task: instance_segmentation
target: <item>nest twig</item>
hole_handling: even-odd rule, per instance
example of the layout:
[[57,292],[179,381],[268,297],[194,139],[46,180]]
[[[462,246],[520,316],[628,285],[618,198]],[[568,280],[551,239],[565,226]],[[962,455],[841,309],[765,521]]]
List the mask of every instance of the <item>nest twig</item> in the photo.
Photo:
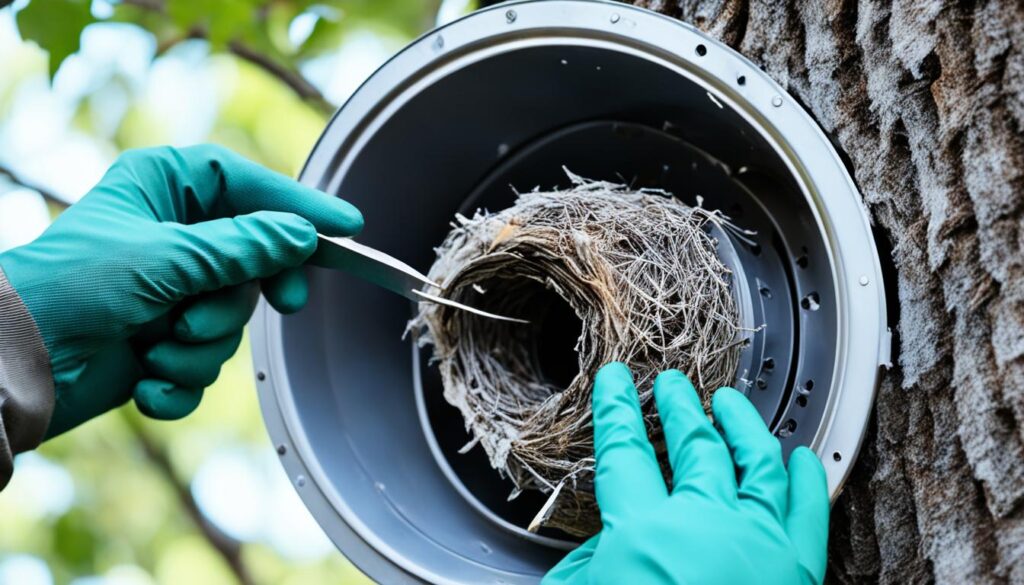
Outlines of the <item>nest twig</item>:
[[[495,313],[530,320],[528,325],[486,319],[442,305],[423,303],[412,326],[427,325],[420,343],[432,343],[443,381],[445,399],[460,410],[473,437],[466,450],[480,443],[494,468],[514,484],[510,499],[529,489],[555,495],[539,518],[541,524],[579,535],[594,534],[600,525],[593,494],[593,453],[590,400],[594,373],[603,364],[615,360],[627,363],[634,373],[649,432],[658,452],[664,450],[651,398],[651,382],[659,371],[675,367],[689,374],[706,405],[711,391],[734,380],[743,335],[730,285],[730,273],[717,257],[715,240],[707,233],[708,224],[727,224],[720,213],[684,205],[666,193],[653,190],[633,190],[618,184],[585,180],[569,173],[574,186],[566,191],[522,193],[512,207],[495,214],[479,212],[472,218],[460,217],[440,248],[429,276],[444,286],[444,297]],[[583,325],[575,346],[579,371],[566,388],[551,381],[542,367],[543,355],[538,356],[555,303],[567,303]]]

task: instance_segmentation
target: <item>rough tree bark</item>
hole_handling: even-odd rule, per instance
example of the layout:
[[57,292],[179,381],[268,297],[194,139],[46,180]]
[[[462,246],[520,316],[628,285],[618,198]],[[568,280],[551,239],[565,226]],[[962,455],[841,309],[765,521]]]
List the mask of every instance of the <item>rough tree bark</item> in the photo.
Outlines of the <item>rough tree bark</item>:
[[844,583],[1024,583],[1024,265],[1024,3],[1017,1],[882,0],[634,0],[635,4],[690,22],[746,55],[801,101],[846,157],[875,222],[891,247],[898,295],[897,366],[885,376],[878,395],[872,429],[846,488],[832,512],[829,581]]
[[937,583],[1024,582],[1024,270],[1021,252],[1024,229],[1024,4],[998,1],[762,0],[675,1],[641,0],[635,3],[690,22],[745,54],[802,102],[846,156],[873,218],[892,246],[898,296],[898,366],[885,377],[879,393],[873,427],[850,482],[834,509],[830,545],[830,578],[836,582]]

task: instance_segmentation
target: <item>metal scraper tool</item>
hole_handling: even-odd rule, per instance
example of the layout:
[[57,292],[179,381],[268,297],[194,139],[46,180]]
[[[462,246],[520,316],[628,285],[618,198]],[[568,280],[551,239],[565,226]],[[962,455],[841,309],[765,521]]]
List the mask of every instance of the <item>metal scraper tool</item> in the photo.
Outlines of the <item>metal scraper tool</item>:
[[332,237],[319,234],[318,248],[310,260],[313,265],[340,270],[354,275],[364,280],[417,302],[425,300],[462,310],[487,318],[518,323],[530,323],[526,320],[502,316],[484,311],[420,290],[424,284],[441,292],[441,287],[407,264],[389,255],[371,247],[359,243],[350,238]]

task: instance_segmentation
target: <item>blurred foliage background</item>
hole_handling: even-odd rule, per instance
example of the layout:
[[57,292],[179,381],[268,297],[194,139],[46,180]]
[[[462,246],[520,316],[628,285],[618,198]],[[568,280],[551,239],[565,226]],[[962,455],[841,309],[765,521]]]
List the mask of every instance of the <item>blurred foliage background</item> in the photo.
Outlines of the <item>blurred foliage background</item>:
[[[296,175],[331,114],[373,70],[415,36],[472,10],[472,0],[23,0],[0,0],[0,251],[33,240],[56,214],[86,193],[123,149],[166,144],[220,143],[285,174]],[[192,416],[173,423],[145,420],[129,404],[17,458],[14,479],[0,495],[0,585],[151,585],[362,583],[367,581],[326,539],[284,476],[263,429],[245,342]]]

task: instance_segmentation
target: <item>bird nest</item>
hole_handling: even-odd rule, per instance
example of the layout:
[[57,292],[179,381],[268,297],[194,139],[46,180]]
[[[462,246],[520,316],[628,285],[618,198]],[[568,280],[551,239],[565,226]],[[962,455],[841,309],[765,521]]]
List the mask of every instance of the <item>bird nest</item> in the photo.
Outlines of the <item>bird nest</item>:
[[591,417],[591,394],[594,374],[601,365],[614,360],[626,363],[634,373],[649,435],[664,465],[664,444],[652,401],[651,383],[659,371],[677,368],[689,374],[707,409],[710,392],[735,380],[743,334],[730,284],[732,275],[716,255],[717,242],[707,231],[711,224],[731,228],[723,215],[700,207],[687,206],[660,190],[634,190],[618,184],[586,180],[568,173],[573,185],[569,190],[520,194],[513,206],[495,214],[478,211],[472,219],[458,215],[428,276],[443,286],[442,296],[489,312],[527,320],[527,324],[490,319],[440,304],[422,302],[411,327],[422,328],[420,344],[431,344],[443,381],[445,400],[460,410],[472,439],[461,452],[480,444],[494,469],[513,483],[510,500],[525,490],[538,490],[550,496],[530,527],[551,526],[574,535],[591,535],[601,527],[593,494],[594,460]]

